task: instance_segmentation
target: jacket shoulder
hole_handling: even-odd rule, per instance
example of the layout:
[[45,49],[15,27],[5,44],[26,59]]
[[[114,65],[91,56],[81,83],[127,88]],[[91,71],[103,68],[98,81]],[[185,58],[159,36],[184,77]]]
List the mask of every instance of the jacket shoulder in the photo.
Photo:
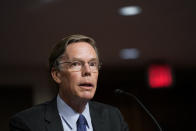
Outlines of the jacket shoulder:
[[96,102],[92,101],[94,102],[89,102],[89,105],[90,111],[92,114],[96,114],[96,117],[98,113],[98,117],[102,117],[103,119],[108,117],[109,118],[115,118],[112,120],[119,120],[119,117],[121,120],[122,115],[119,109],[116,107],[106,104],[100,103],[101,102]]
[[30,116],[33,117],[38,117],[43,114],[43,113],[45,110],[45,109],[49,102],[47,102],[37,105],[34,106],[30,108],[24,110],[14,115],[12,118],[17,117],[22,117],[29,118]]
[[32,129],[36,129],[41,128],[38,130],[42,130],[42,127],[40,126],[36,126],[39,125],[43,125],[44,121],[44,119],[46,107],[50,102],[45,102],[45,103],[33,106],[34,107],[29,108],[18,113],[11,117],[9,125],[10,127],[10,131],[16,131],[14,130],[18,129],[26,131]]
[[96,108],[94,109],[103,111],[105,110],[106,111],[119,111],[119,109],[118,108],[111,105],[106,104],[95,101],[90,101],[89,104],[90,108],[94,108],[92,109]]
[[123,117],[119,109],[116,107],[109,105],[97,102],[89,102],[89,106],[92,119],[97,121],[99,120],[105,127],[109,131],[129,131],[127,123],[125,122]]

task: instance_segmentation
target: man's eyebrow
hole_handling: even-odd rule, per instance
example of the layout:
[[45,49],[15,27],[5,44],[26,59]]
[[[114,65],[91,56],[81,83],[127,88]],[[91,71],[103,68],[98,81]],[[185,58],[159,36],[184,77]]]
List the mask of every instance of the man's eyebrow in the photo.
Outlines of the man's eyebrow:
[[67,56],[63,55],[61,56],[60,56],[56,59],[61,59],[59,60],[63,59],[67,59]]
[[[79,58],[78,58],[75,57],[70,60],[75,61],[85,61],[83,60]],[[92,58],[88,61],[98,61],[98,59],[96,58]]]

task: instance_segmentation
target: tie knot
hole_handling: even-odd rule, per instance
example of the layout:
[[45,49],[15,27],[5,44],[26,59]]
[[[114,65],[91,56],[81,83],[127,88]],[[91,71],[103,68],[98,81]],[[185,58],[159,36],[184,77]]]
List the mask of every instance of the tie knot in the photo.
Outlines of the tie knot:
[[86,119],[85,118],[81,113],[77,121],[77,124],[82,125],[86,125]]

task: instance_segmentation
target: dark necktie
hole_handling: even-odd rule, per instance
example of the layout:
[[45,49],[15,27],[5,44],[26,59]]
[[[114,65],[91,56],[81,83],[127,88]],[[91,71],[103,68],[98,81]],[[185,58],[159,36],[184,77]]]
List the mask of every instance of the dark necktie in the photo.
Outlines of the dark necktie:
[[81,113],[77,121],[77,131],[86,131],[86,126],[87,122],[85,118]]

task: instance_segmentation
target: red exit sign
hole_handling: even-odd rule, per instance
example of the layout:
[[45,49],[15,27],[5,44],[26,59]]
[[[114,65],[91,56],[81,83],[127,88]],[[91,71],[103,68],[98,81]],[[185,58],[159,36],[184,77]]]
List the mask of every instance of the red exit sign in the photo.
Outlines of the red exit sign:
[[148,82],[150,87],[153,88],[167,88],[171,87],[171,86],[173,82],[173,80],[171,68],[169,65],[165,64],[153,64],[149,66],[148,71]]

